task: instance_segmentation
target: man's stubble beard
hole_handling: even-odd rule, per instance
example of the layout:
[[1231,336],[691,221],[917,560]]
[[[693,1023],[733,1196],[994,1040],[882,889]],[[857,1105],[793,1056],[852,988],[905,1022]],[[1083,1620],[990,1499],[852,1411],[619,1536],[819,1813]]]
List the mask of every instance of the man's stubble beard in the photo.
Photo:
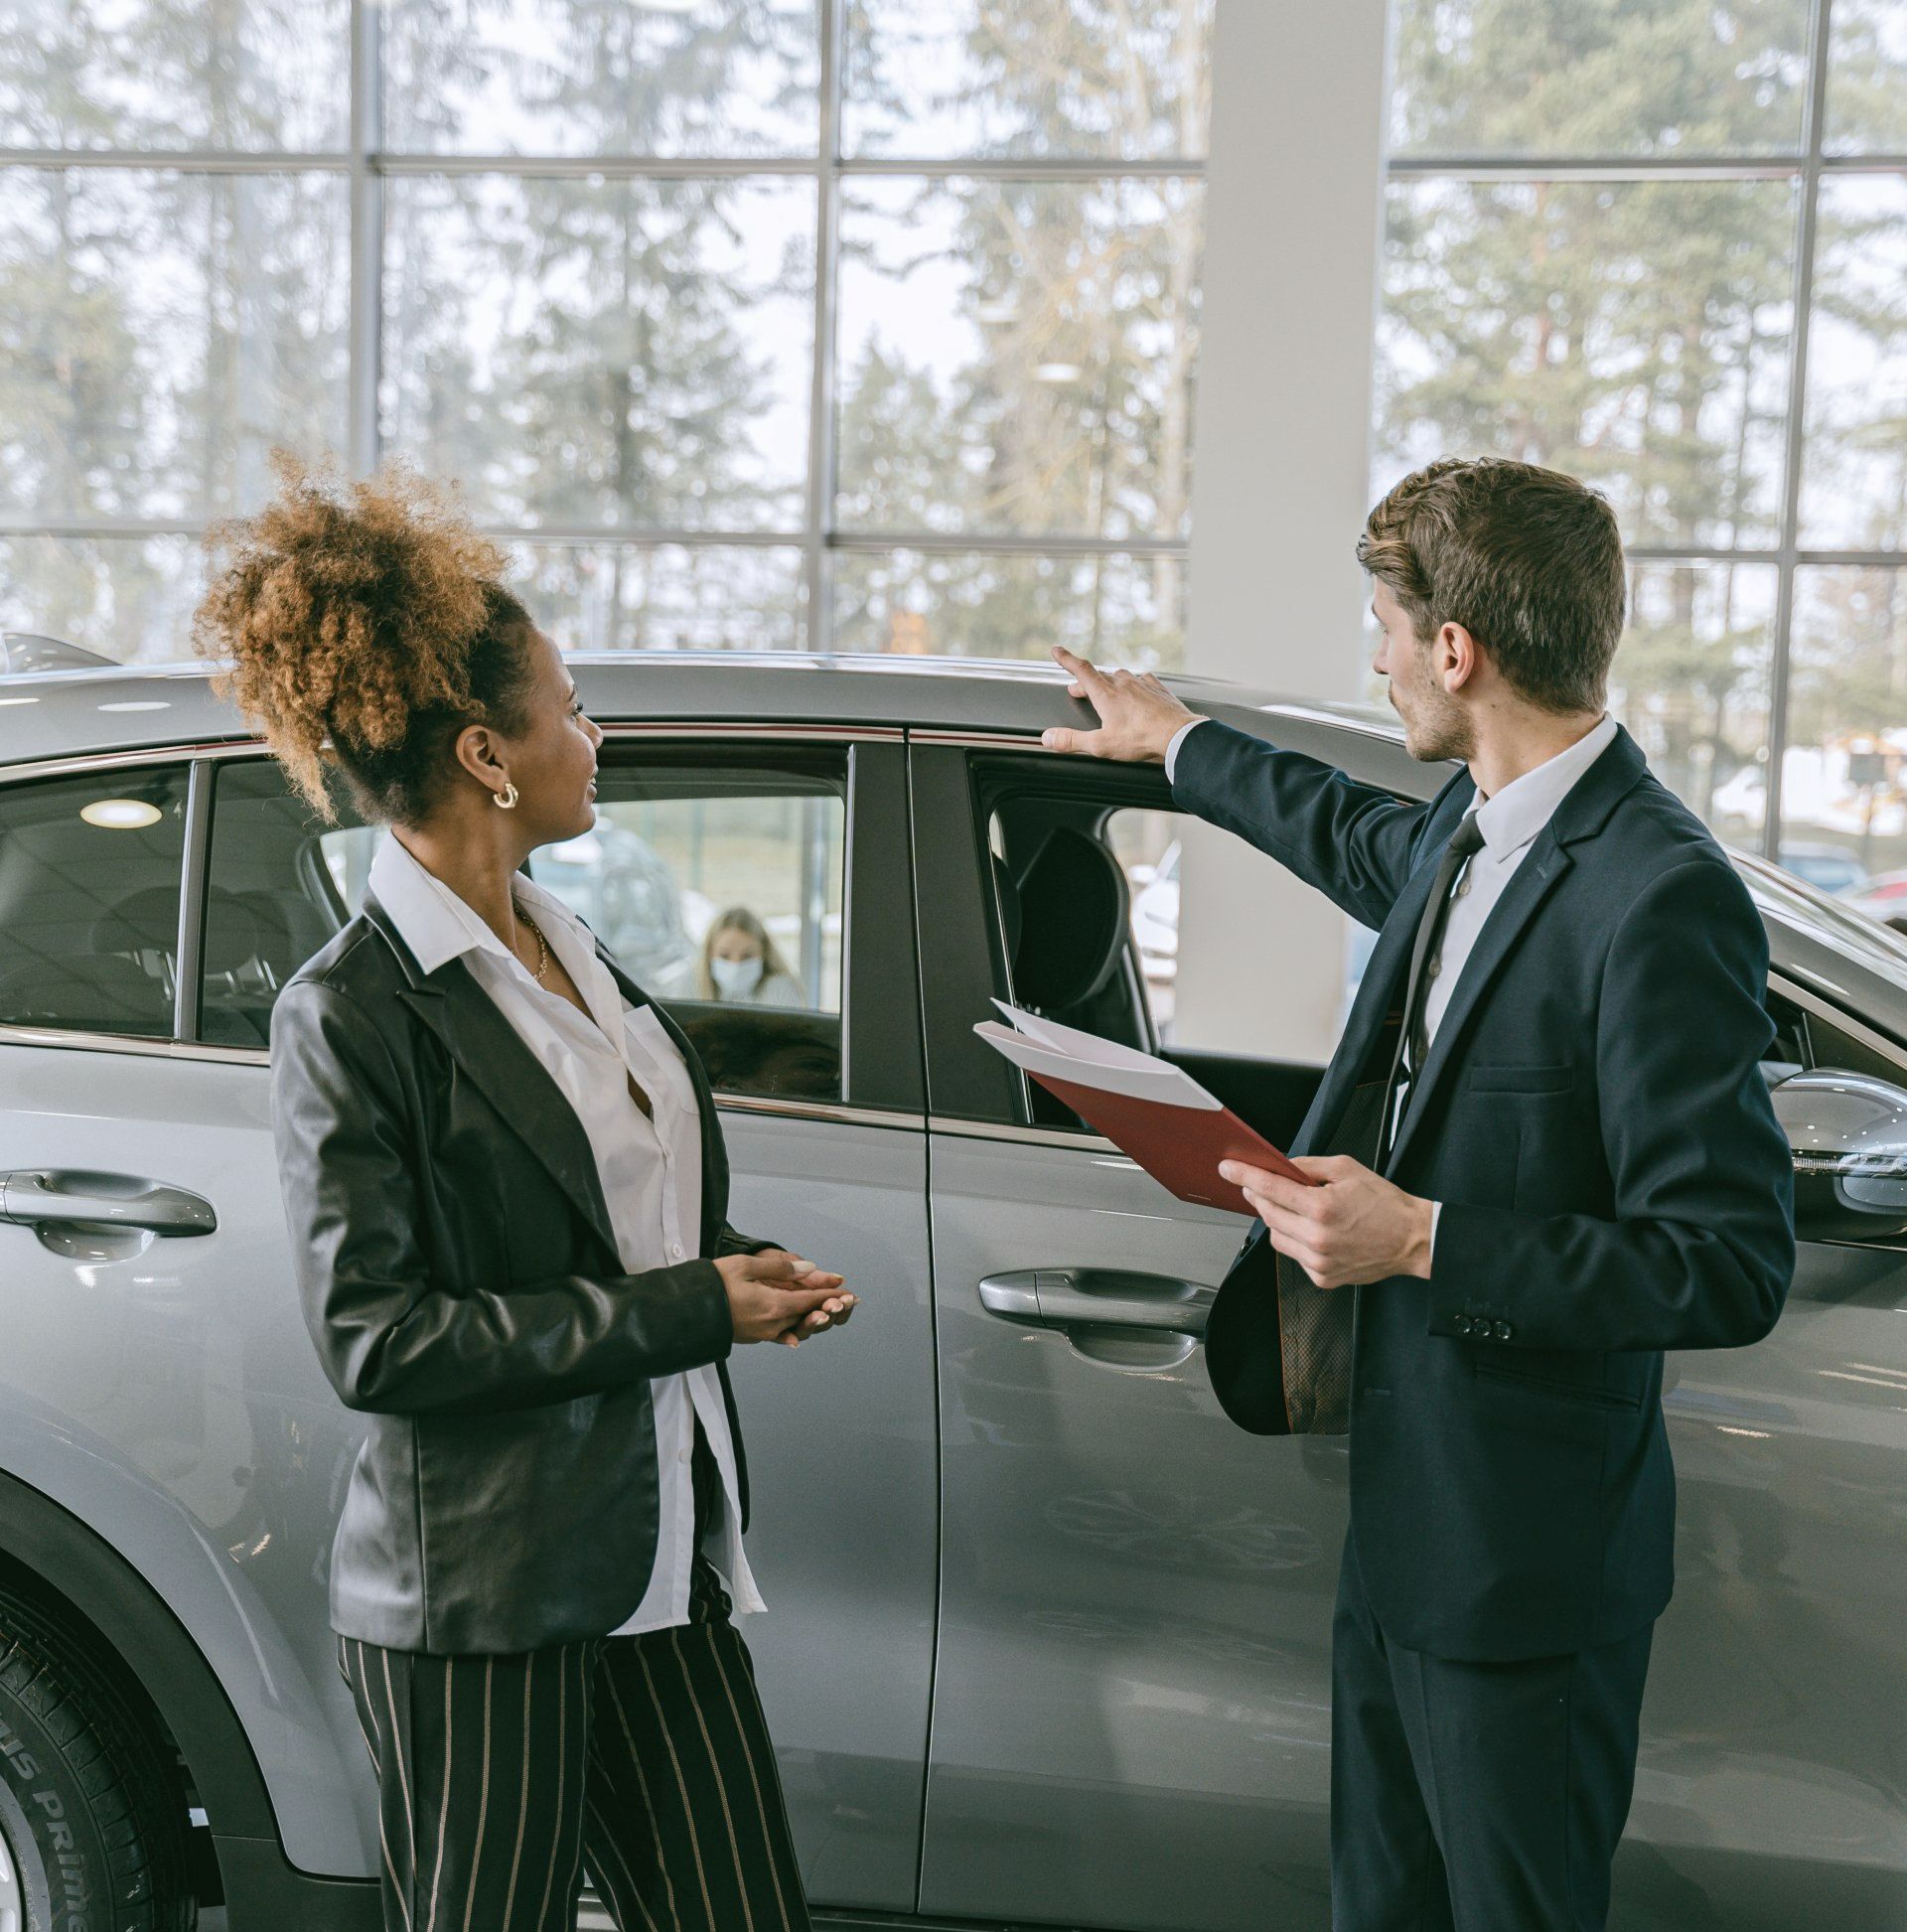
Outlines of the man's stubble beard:
[[[1405,721],[1405,748],[1416,761],[1429,763],[1450,760],[1468,761],[1475,755],[1475,729],[1465,706],[1445,689],[1426,669],[1413,670],[1410,682],[1413,715]],[[1425,660],[1419,656],[1415,665],[1424,666]]]

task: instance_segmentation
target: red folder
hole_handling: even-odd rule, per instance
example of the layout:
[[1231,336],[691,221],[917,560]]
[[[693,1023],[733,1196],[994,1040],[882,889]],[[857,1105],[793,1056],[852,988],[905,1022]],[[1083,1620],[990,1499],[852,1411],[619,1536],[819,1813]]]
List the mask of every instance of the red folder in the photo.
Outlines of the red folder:
[[1242,1191],[1219,1175],[1219,1163],[1233,1158],[1309,1186],[1318,1184],[1181,1069],[1166,1060],[1058,1023],[995,1000],[1009,1027],[989,1020],[975,1025],[975,1032],[1114,1143],[1179,1199],[1249,1216],[1255,1213]]
[[1221,1160],[1239,1160],[1307,1185],[1319,1185],[1229,1109],[1168,1106],[1029,1071],[1032,1078],[1118,1146],[1179,1199],[1252,1217],[1256,1213],[1240,1188],[1217,1171]]

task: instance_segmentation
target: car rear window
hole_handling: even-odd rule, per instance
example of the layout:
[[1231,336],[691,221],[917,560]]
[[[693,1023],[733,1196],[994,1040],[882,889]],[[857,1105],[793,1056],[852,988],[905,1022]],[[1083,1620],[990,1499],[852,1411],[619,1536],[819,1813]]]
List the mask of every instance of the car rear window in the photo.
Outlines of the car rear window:
[[164,1039],[174,1033],[177,946],[189,772],[182,764],[148,770],[117,769],[0,786],[0,1023]]

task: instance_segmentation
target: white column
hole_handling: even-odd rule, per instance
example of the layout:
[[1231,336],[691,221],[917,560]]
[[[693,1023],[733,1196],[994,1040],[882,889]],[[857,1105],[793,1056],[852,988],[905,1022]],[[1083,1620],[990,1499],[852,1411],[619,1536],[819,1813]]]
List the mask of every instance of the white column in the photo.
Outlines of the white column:
[[[1387,0],[1219,0],[1215,23],[1213,111],[1195,441],[1188,669],[1301,698],[1357,696],[1361,685],[1361,578],[1353,548],[1368,507],[1373,342],[1383,178]],[[1346,925],[1333,908],[1236,839],[1200,824],[1186,838],[1175,1043],[1321,1062],[1337,1034]]]

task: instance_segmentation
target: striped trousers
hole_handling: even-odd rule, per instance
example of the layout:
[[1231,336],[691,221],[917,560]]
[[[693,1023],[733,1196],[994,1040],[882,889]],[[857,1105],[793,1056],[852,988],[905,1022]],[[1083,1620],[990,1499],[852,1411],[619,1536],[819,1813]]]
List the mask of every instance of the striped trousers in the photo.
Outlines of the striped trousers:
[[592,1639],[513,1655],[448,1657],[392,1651],[341,1637],[339,1656],[378,1777],[382,1886],[386,1932],[573,1932],[582,1864],[622,1932],[808,1932],[809,1925],[774,1755],[747,1652],[717,1573],[699,1553],[693,1562],[688,1625],[633,1636]]

